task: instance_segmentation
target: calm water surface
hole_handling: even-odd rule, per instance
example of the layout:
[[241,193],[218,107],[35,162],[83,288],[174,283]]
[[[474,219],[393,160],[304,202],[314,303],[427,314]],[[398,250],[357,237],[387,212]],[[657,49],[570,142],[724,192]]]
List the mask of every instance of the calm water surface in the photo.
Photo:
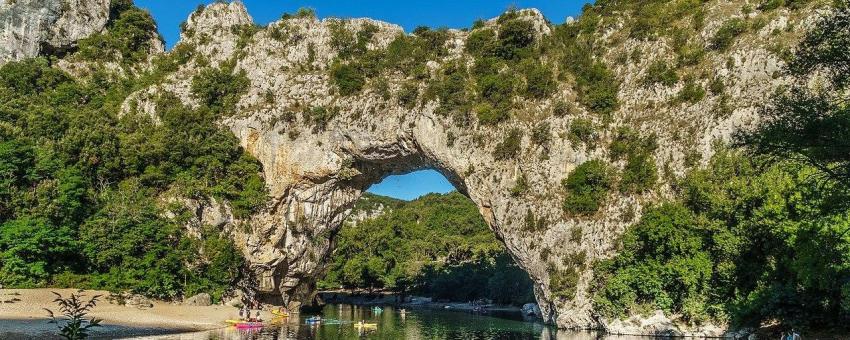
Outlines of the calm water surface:
[[[237,330],[231,327],[213,331],[150,337],[144,339],[170,340],[233,339],[245,340],[284,339],[478,339],[484,340],[495,339],[556,339],[560,340],[575,339],[599,339],[596,333],[558,331],[541,323],[513,320],[504,316],[499,317],[480,315],[457,311],[422,309],[408,309],[405,316],[392,307],[384,307],[383,312],[375,314],[370,307],[337,304],[325,306],[320,316],[327,321],[319,325],[308,325],[305,320],[312,314],[303,314],[296,318],[279,320],[262,329],[251,331]],[[366,331],[358,330],[353,324],[363,319],[368,323],[377,323],[376,329]]]

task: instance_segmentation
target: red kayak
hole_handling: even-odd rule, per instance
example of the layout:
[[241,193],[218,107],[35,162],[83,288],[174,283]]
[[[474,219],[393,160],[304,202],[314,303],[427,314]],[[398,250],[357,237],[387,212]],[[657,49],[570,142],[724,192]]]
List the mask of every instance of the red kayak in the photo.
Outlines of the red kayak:
[[262,328],[264,323],[260,322],[242,322],[234,324],[235,327],[239,329],[243,329]]

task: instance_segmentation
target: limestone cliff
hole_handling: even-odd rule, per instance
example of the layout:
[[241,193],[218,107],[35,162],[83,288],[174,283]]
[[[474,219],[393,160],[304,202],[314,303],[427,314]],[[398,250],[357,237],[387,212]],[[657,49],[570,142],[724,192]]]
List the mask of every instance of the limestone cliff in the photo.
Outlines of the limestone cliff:
[[[424,168],[436,168],[477,205],[489,226],[535,283],[535,293],[546,320],[565,328],[599,327],[604,321],[594,313],[590,292],[593,276],[589,263],[614,255],[619,234],[640,217],[643,207],[670,196],[672,181],[708,158],[716,141],[728,141],[735,131],[758,122],[758,106],[779,86],[787,81],[781,73],[782,55],[816,17],[815,4],[802,9],[761,11],[739,1],[710,1],[702,4],[699,26],[689,17],[678,23],[689,35],[686,46],[705,52],[680,72],[688,76],[661,83],[645,81],[657,62],[675,63],[683,44],[668,36],[651,39],[630,36],[625,28],[630,15],[604,14],[595,19],[594,33],[581,33],[594,39],[594,60],[606,65],[617,83],[617,107],[601,115],[580,104],[576,77],[568,71],[570,62],[543,52],[535,62],[557,72],[552,91],[544,96],[510,98],[509,118],[489,125],[469,107],[447,115],[439,95],[433,95],[432,85],[445,77],[452,64],[474,69],[476,62],[466,47],[471,35],[482,30],[503,31],[506,22],[496,19],[477,24],[473,30],[448,30],[438,47],[446,51],[426,61],[421,70],[391,69],[368,75],[355,91],[342,90],[331,75],[346,62],[339,41],[341,33],[355,37],[363,53],[397,48],[393,41],[407,36],[399,26],[368,19],[317,19],[309,14],[289,16],[262,28],[256,26],[241,3],[217,3],[190,15],[177,48],[189,50],[192,57],[162,81],[127,98],[126,112],[157,116],[152,102],[159,94],[172,93],[191,105],[200,104],[192,92],[192,79],[204,69],[234,63],[234,72],[243,72],[251,84],[234,111],[220,122],[239,138],[244,148],[261,161],[271,200],[266,209],[247,220],[238,220],[229,215],[226,201],[210,209],[191,202],[198,216],[196,223],[224,224],[246,256],[266,298],[280,299],[293,307],[310,300],[315,280],[331,250],[330,236],[339,228],[365,189],[386,175]],[[653,137],[652,159],[662,174],[651,190],[636,192],[611,191],[598,213],[585,215],[567,214],[561,205],[569,194],[561,183],[575,167],[590,160],[601,160],[620,170],[626,162],[613,157],[607,147],[621,127],[630,127],[644,137]],[[548,38],[557,32],[537,10],[521,10],[511,19],[532,23],[534,47],[546,52]],[[715,37],[733,17],[755,22],[723,49]],[[570,127],[586,121],[595,127],[593,144],[575,139]],[[578,274],[568,294],[554,291],[555,276],[572,270]],[[12,56],[30,56],[39,50],[28,47]],[[11,37],[9,19],[2,36]],[[44,33],[30,39],[46,39]]]
[[101,31],[105,26],[109,17],[110,0],[0,0],[0,49],[0,63],[8,61],[34,57],[42,53],[59,51],[71,48],[76,41]]

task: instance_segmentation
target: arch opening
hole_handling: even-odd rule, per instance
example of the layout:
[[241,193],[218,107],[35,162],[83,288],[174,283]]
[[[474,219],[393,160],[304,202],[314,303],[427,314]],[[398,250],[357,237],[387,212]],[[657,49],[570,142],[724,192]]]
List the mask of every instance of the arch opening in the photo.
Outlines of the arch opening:
[[475,301],[505,305],[521,306],[534,301],[533,284],[527,273],[517,265],[503,242],[484,219],[476,204],[445,173],[434,167],[427,167],[410,170],[398,167],[382,175],[376,183],[369,185],[363,194],[354,204],[347,218],[330,238],[330,246],[317,282],[319,301],[333,303],[406,303],[416,296],[446,302],[465,302]]

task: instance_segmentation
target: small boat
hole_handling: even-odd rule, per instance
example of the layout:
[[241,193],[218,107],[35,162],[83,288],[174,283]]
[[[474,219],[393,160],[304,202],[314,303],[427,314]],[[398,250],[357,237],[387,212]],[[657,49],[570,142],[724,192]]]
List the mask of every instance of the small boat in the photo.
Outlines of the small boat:
[[311,316],[304,321],[309,324],[316,324],[321,323],[322,319],[321,317],[317,316]]
[[377,307],[373,307],[372,310],[375,313],[381,313],[383,310],[383,308],[379,307],[375,306]]
[[262,321],[248,321],[236,319],[229,319],[224,321],[229,324],[238,328],[258,328],[263,326],[263,325]]
[[356,328],[362,328],[366,329],[373,328],[377,328],[377,323],[366,323],[362,321],[354,324]]
[[264,326],[262,322],[240,322],[233,325],[238,329],[250,329],[261,328]]
[[279,310],[273,310],[272,309],[271,314],[277,317],[288,317],[289,315],[287,312]]

